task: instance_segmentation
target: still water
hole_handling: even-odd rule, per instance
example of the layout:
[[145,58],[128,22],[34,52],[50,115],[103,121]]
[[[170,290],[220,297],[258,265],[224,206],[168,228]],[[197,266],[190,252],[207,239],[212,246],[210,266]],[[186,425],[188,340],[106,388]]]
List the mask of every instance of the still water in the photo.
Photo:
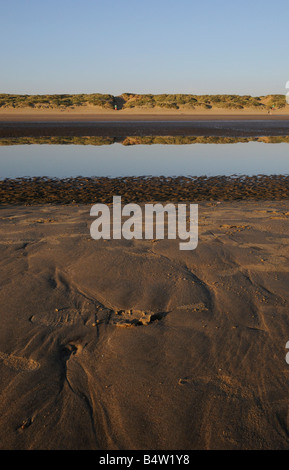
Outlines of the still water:
[[248,175],[267,174],[289,174],[289,143],[240,142],[231,144],[204,144],[166,145],[162,144],[125,146],[120,143],[114,143],[110,145],[57,145],[43,144],[21,145],[0,145],[0,178],[10,178],[40,176],[55,177],[59,178],[81,176],[105,176],[110,177],[133,176],[183,176]]

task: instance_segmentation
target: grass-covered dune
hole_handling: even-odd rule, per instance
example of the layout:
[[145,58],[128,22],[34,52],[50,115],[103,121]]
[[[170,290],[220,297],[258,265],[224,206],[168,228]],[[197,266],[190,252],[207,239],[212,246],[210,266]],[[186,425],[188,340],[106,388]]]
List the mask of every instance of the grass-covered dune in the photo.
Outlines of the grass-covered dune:
[[255,97],[248,95],[202,95],[180,94],[144,94],[124,93],[119,96],[114,96],[110,94],[103,94],[96,93],[92,94],[65,94],[43,95],[30,95],[0,94],[0,109],[11,108],[59,109],[70,109],[90,106],[105,109],[130,109],[134,108],[151,109],[193,110],[194,109],[223,109],[234,110],[243,109],[264,110],[272,108],[281,109],[286,106],[286,100],[285,95],[270,95]]
[[228,109],[243,109],[247,108],[258,109],[275,107],[279,109],[285,107],[286,103],[285,95],[270,95],[262,97],[254,97],[247,95],[243,96],[235,95],[199,95],[177,94],[143,95],[124,94],[122,96],[124,100],[124,108],[142,107],[153,108],[181,109],[179,108],[196,109],[200,108],[207,109],[217,108]]
[[105,109],[114,108],[115,99],[112,95],[106,94],[66,94],[44,95],[26,95],[4,94],[0,94],[0,108],[21,108],[28,107],[32,108],[49,109],[49,108],[56,109],[68,108],[82,106],[97,106]]

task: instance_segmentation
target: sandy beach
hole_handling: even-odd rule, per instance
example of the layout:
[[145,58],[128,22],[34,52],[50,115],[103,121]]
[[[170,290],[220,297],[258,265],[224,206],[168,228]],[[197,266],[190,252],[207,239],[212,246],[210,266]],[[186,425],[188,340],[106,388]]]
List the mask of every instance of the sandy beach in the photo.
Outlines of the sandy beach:
[[30,107],[18,108],[0,108],[0,122],[11,121],[35,121],[33,122],[49,121],[109,121],[152,120],[180,121],[187,120],[242,120],[253,120],[258,119],[263,120],[278,120],[289,119],[289,104],[283,108],[270,111],[266,109],[255,109],[245,108],[240,110],[215,108],[209,110],[203,109],[185,109],[173,110],[161,108],[156,108],[152,109],[143,107],[137,107],[130,109],[120,109],[116,111],[95,106],[86,106],[54,109],[28,108]]
[[0,449],[288,449],[288,403],[289,367],[285,360],[289,329],[288,310],[288,236],[289,202],[282,201],[201,202],[199,206],[199,243],[196,251],[179,251],[178,240],[92,240],[90,236],[90,206],[2,206],[0,214],[1,254],[1,298],[0,367],[1,373]]
[[[288,176],[263,176],[230,179],[223,176],[207,178],[68,178],[63,180],[39,178],[2,180],[0,187],[1,282],[0,297],[0,317],[2,326],[0,334],[0,449],[67,450],[97,449],[101,450],[288,449],[289,439],[287,394],[289,365],[285,361],[289,327],[288,314]],[[244,137],[289,136],[289,114],[217,113],[174,113],[100,112],[28,112],[0,113],[0,136],[8,145],[18,138],[51,138],[124,139],[132,144],[141,143],[141,136],[198,136]],[[194,251],[179,251],[179,240],[93,240],[90,235],[90,207],[95,202],[109,203],[117,192],[126,202],[155,201],[199,201],[199,244]]]

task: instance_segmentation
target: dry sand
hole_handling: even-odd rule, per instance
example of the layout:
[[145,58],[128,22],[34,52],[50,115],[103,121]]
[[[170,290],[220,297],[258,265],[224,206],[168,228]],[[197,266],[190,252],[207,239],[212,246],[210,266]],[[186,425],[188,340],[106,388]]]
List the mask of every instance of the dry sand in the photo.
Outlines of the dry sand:
[[190,110],[186,109],[172,110],[160,108],[149,109],[144,108],[122,109],[115,111],[108,109],[100,108],[93,106],[84,106],[71,108],[57,109],[45,109],[19,108],[0,108],[0,121],[60,121],[64,120],[71,121],[88,121],[93,120],[97,121],[132,120],[191,120],[198,120],[217,119],[221,120],[234,119],[276,119],[280,120],[285,119],[289,119],[289,104],[284,107],[286,108],[273,110],[269,114],[268,110],[257,110],[253,109],[231,110],[218,108],[209,110],[199,109]]
[[2,206],[0,215],[1,257],[0,404],[0,449],[289,449],[288,401],[289,367],[285,361],[286,343],[289,339],[288,292],[289,271],[288,254],[289,200],[276,202],[202,202],[199,209],[199,245],[194,252],[179,251],[178,241],[124,241],[93,241],[90,236],[90,206]]

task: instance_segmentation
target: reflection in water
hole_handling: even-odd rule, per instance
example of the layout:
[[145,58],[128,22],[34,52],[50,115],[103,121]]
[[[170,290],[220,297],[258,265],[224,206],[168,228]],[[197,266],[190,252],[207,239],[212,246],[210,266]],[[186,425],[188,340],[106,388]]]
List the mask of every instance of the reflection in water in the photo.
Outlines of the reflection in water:
[[53,137],[28,137],[0,138],[0,146],[21,145],[43,144],[60,145],[92,145],[96,146],[107,145],[111,145],[115,143],[120,143],[125,146],[132,145],[151,145],[155,144],[170,145],[184,145],[200,143],[201,144],[227,144],[252,142],[275,143],[289,143],[289,136],[275,136],[253,137],[231,137],[209,136],[129,136],[117,137],[95,136],[75,136],[71,137],[59,136]]
[[9,178],[43,176],[61,178],[82,176],[87,177],[95,176],[100,177],[149,176],[203,176],[228,175],[288,174],[288,150],[289,136],[267,137],[251,137],[235,138],[231,137],[159,136],[133,137],[127,136],[122,138],[104,137],[87,137],[46,137],[0,139],[0,178]]

